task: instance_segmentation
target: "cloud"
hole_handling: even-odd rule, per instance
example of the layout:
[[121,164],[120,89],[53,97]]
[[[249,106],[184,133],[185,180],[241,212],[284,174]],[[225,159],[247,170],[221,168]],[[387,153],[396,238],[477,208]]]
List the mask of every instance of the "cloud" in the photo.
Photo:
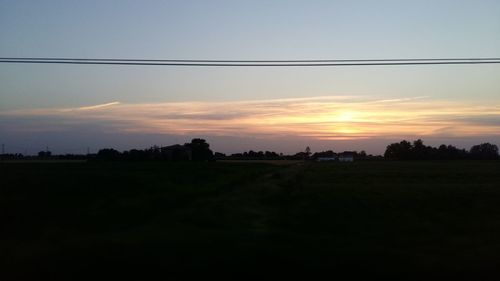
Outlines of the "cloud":
[[102,104],[90,106],[77,107],[77,108],[64,109],[61,111],[72,111],[79,110],[83,111],[88,110],[102,109],[102,108],[111,106],[120,104],[120,102],[116,101],[114,102],[113,102]]
[[381,138],[401,138],[438,136],[463,137],[486,135],[500,136],[500,106],[438,100],[433,100],[424,96],[405,98],[377,99],[368,97],[336,96],[322,96],[320,97],[240,101],[209,102],[131,103],[113,102],[91,106],[57,109],[32,109],[0,112],[0,118],[9,118],[10,125],[0,125],[0,130],[51,130],[55,131],[70,130],[76,124],[104,124],[107,132],[135,134],[204,135],[233,137],[281,138],[290,136],[321,140],[359,140]]
[[403,98],[389,99],[385,99],[373,101],[370,103],[391,103],[404,102],[408,101],[417,100],[428,98],[430,97],[426,96],[419,96],[417,97]]

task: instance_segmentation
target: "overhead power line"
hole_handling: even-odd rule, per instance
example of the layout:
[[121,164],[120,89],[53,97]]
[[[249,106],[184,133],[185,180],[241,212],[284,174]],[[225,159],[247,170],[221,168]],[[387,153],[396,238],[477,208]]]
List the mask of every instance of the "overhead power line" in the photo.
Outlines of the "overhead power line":
[[400,58],[396,59],[316,59],[294,60],[208,60],[204,59],[200,60],[190,59],[127,59],[105,58],[59,58],[37,57],[0,57],[0,60],[20,60],[53,61],[112,61],[144,62],[186,62],[227,63],[302,63],[314,62],[317,63],[326,62],[324,63],[333,62],[387,62],[410,61],[485,61],[500,60],[500,57],[494,58],[408,58],[404,59]]
[[155,59],[140,59],[88,58],[54,58],[32,57],[5,57],[0,59],[0,63],[19,63],[42,64],[77,64],[100,65],[127,65],[150,66],[194,66],[201,67],[205,66],[212,67],[305,67],[328,66],[372,66],[395,65],[436,65],[471,64],[496,64],[500,63],[500,58],[427,58],[405,59],[348,59],[296,60],[210,60],[176,59],[165,60]]

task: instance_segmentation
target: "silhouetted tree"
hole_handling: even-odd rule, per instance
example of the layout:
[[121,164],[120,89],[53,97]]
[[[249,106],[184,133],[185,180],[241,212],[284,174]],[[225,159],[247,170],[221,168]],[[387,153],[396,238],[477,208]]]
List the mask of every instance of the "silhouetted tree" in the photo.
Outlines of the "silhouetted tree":
[[278,159],[279,157],[279,155],[275,152],[269,151],[265,151],[264,157],[267,159]]
[[49,151],[41,151],[38,153],[38,157],[42,158],[46,158],[51,157],[52,153]]
[[321,157],[328,158],[336,157],[337,155],[334,151],[330,150],[327,151],[317,152],[312,155],[311,158],[313,159],[317,159]]
[[308,154],[307,156],[306,152],[299,152],[291,156],[288,156],[288,159],[297,160],[303,160],[308,158]]
[[468,152],[464,149],[459,149],[451,145],[446,145],[442,144],[436,150],[437,159],[454,160],[460,159],[464,159],[468,158]]
[[147,151],[143,150],[131,149],[131,150],[123,152],[123,158],[127,160],[138,161],[143,161],[148,159],[149,157]]
[[175,161],[188,161],[192,160],[192,149],[186,145],[182,145],[176,144],[171,146],[163,147],[160,150],[160,160]]
[[498,151],[498,147],[495,145],[488,143],[484,143],[479,145],[474,145],[470,150],[470,154],[471,158],[476,159],[483,159],[487,160],[498,159],[499,156]]
[[213,160],[213,153],[211,149],[210,151],[209,145],[206,141],[206,140],[198,138],[196,138],[191,141],[191,143],[186,143],[185,146],[190,148],[192,152],[192,160],[195,161],[209,161]]
[[309,158],[311,154],[311,150],[309,146],[307,146],[305,150],[306,159],[307,158]]
[[413,147],[411,143],[405,140],[404,140],[399,143],[395,143],[388,145],[384,154],[384,157],[390,159],[410,159],[411,157],[412,149]]
[[260,151],[256,152],[252,150],[249,150],[251,151],[240,153],[234,153],[227,157],[229,159],[251,160],[271,159],[274,160],[284,158],[282,157],[284,156],[272,151],[264,151],[266,152]]
[[100,149],[97,154],[97,159],[102,160],[119,160],[121,157],[120,158],[121,154],[120,152],[116,150],[111,148],[106,148],[108,149]]
[[5,160],[11,160],[20,159],[24,159],[25,157],[24,155],[19,153],[14,153],[16,154],[2,154],[0,155],[0,159]]
[[395,143],[388,145],[383,157],[390,159],[411,160],[446,160],[469,159],[499,159],[498,150],[498,146],[488,143],[473,146],[469,153],[464,149],[459,149],[451,145],[441,145],[437,148],[424,145],[423,141],[419,139],[413,142],[413,144],[405,140],[399,143]]
[[368,157],[367,153],[363,150],[359,152],[356,156],[357,159],[367,159]]
[[225,159],[226,157],[226,155],[224,153],[216,152],[214,153],[214,157],[216,160]]
[[162,151],[160,147],[156,145],[153,146],[146,150],[145,151],[147,155],[148,159],[158,160],[162,160],[164,157],[164,155],[162,155]]

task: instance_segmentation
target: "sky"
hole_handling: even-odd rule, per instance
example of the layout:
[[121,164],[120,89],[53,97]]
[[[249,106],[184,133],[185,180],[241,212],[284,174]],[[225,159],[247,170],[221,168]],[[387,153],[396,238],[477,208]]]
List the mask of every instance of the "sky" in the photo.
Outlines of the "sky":
[[[310,146],[312,150],[365,150],[370,153],[381,154],[390,142],[421,138],[430,145],[451,144],[465,148],[484,142],[500,143],[500,65],[464,65],[272,68],[229,68],[193,67],[0,64],[0,141],[9,153],[35,153],[47,146],[55,153],[84,153],[106,147],[128,149],[187,142],[194,137],[206,138],[214,150],[230,153],[253,149],[292,153]],[[0,57],[57,57],[80,58],[273,60],[308,59],[462,58],[475,57],[500,57],[500,0],[462,0],[292,1],[188,1],[111,1],[44,1],[0,0]]]

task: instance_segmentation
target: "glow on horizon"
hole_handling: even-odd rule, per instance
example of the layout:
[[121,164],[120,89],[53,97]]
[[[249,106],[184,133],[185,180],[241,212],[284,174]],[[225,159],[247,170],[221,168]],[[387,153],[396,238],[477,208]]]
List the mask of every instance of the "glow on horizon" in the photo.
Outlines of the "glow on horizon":
[[106,124],[111,131],[134,134],[146,134],[150,133],[179,135],[196,134],[202,136],[227,136],[250,137],[265,139],[291,136],[321,140],[355,140],[381,138],[440,137],[500,136],[500,106],[438,100],[422,97],[395,99],[376,99],[364,97],[342,97],[326,96],[308,98],[226,102],[202,102],[126,103],[114,102],[98,105],[73,108],[14,110],[0,112],[0,117],[38,117],[31,120],[32,125],[12,126],[8,130],[19,131],[44,131],[44,126],[35,124],[43,118],[56,117],[49,127],[45,127],[45,131],[62,131],[71,129],[71,124]]

